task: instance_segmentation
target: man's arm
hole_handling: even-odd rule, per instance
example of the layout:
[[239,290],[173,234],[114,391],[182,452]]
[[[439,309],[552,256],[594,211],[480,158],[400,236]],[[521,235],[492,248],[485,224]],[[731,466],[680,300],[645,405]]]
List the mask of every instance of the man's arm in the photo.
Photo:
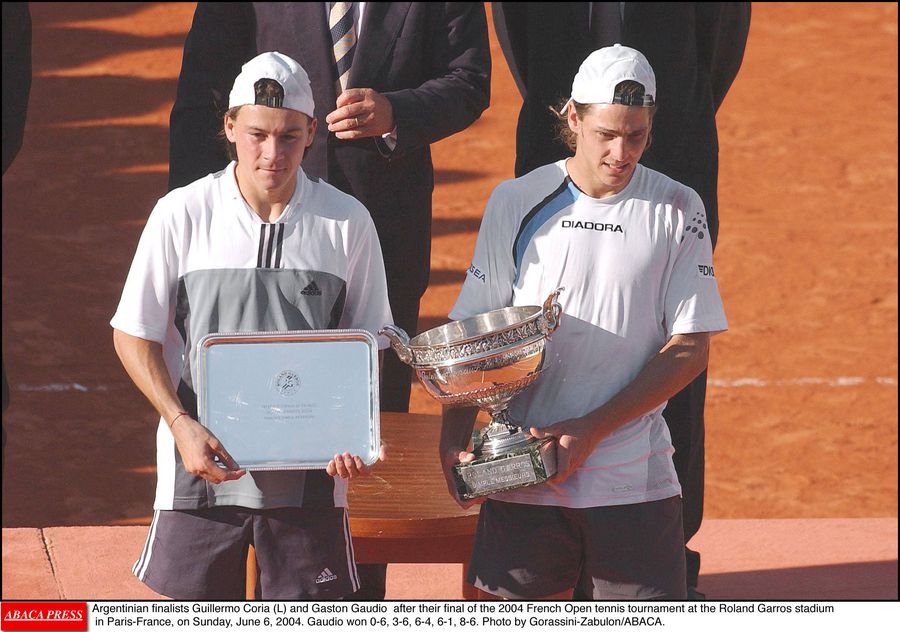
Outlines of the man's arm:
[[557,481],[561,482],[577,470],[593,451],[599,442],[620,427],[662,404],[692,381],[707,366],[710,333],[675,334],[659,352],[641,371],[634,380],[602,406],[580,418],[562,421],[542,429],[532,428],[531,433],[536,437],[555,436],[558,440],[557,454],[558,466]]
[[422,46],[433,52],[426,63],[432,70],[432,76],[428,77],[417,87],[379,93],[370,88],[350,89],[341,94],[337,101],[337,108],[325,118],[331,131],[344,140],[372,136],[379,136],[396,128],[397,144],[394,150],[395,155],[433,143],[460,131],[472,124],[489,105],[491,64],[486,17],[483,3],[420,3],[419,10],[440,11],[440,19],[429,20],[431,31],[422,34]]
[[[114,346],[123,365],[133,381],[170,427],[186,471],[215,484],[242,477],[247,471],[240,468],[218,439],[196,420],[184,412],[167,372],[160,344],[127,334],[114,328]],[[336,454],[326,467],[327,474],[344,478],[369,475],[371,467],[364,464],[359,456],[346,453]],[[226,469],[220,468],[214,460],[217,456]],[[383,448],[379,454],[379,461],[384,459]]]
[[[170,378],[163,358],[162,345],[114,329],[114,345],[119,358],[132,380],[168,424],[180,453],[185,470],[216,485],[226,480],[234,480],[244,475],[247,471],[240,468],[216,437],[188,414],[183,414],[183,409]],[[220,468],[213,459],[216,455],[227,469]]]

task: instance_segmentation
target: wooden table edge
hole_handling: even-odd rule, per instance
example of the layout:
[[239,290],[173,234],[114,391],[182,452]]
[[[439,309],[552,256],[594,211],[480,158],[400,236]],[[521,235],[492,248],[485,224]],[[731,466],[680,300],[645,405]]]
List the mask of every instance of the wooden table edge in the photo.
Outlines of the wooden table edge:
[[354,517],[351,512],[349,519],[352,537],[381,538],[414,538],[418,539],[431,538],[473,536],[478,522],[479,513],[451,517],[412,519],[398,519]]

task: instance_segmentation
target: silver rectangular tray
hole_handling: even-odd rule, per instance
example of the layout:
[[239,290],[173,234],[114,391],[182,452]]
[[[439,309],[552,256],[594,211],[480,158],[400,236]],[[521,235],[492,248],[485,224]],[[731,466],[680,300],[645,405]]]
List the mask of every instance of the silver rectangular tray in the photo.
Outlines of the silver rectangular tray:
[[347,452],[359,456],[369,466],[376,461],[380,444],[377,340],[365,330],[315,330],[282,332],[224,333],[206,335],[198,345],[198,420],[217,437],[241,467],[252,470],[323,469],[335,454]]

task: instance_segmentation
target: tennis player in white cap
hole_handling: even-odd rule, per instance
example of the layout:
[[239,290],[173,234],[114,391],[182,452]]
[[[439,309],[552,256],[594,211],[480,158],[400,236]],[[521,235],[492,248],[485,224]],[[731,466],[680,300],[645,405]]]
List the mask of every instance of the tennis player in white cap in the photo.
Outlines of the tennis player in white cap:
[[157,489],[150,535],[133,572],[155,592],[178,599],[205,600],[244,599],[247,546],[255,545],[260,597],[267,599],[339,599],[359,589],[346,509],[347,479],[368,473],[358,455],[337,454],[325,470],[245,472],[218,439],[197,421],[196,344],[208,333],[358,328],[375,333],[391,319],[382,256],[376,231],[367,209],[352,197],[304,173],[300,163],[315,134],[314,103],[307,74],[295,60],[276,52],[266,52],[247,62],[235,80],[223,126],[234,160],[223,170],[169,193],[157,203],[145,226],[112,324],[116,350],[130,376],[161,416],[157,430]]
[[[510,416],[538,437],[557,437],[559,473],[546,483],[493,495],[482,504],[468,580],[483,591],[503,598],[567,599],[576,585],[596,599],[684,599],[686,595],[680,488],[672,462],[673,447],[662,413],[666,401],[706,368],[710,335],[728,328],[713,269],[711,247],[703,205],[695,191],[637,162],[650,143],[657,96],[654,72],[641,52],[618,44],[594,52],[583,62],[573,82],[571,98],[561,112],[562,134],[576,155],[498,185],[487,204],[468,275],[450,315],[454,320],[513,305],[539,305],[558,287],[564,311],[560,325],[547,344],[542,377],[511,403]],[[451,465],[474,458],[466,449],[475,416],[474,408],[445,409],[440,450],[452,495]]]

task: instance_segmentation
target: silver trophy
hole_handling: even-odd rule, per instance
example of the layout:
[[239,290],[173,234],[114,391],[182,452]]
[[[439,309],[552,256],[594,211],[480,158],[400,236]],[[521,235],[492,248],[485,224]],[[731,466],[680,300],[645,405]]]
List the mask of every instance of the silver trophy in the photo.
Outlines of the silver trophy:
[[515,488],[544,482],[556,473],[556,444],[553,438],[536,439],[511,420],[507,410],[511,399],[536,381],[542,370],[545,341],[558,326],[562,308],[556,300],[563,288],[559,288],[548,297],[543,306],[519,306],[503,308],[431,329],[411,339],[402,329],[392,325],[385,326],[379,333],[388,337],[400,360],[414,368],[418,378],[432,397],[446,405],[474,405],[491,413],[491,422],[473,441],[474,461],[454,466],[453,470],[459,498],[470,499]]

